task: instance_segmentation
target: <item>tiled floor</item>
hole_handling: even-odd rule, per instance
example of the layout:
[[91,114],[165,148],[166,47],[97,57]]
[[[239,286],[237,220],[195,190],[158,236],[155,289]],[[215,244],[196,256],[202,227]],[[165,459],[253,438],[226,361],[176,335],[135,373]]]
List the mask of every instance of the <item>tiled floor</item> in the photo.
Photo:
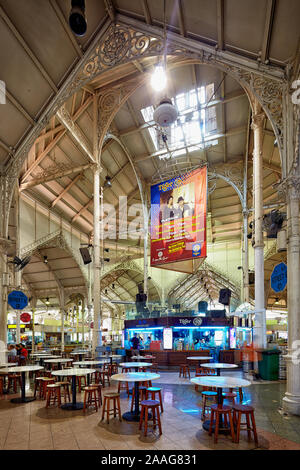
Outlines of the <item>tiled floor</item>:
[[[13,394],[5,395],[0,399],[0,449],[45,449],[76,450],[81,449],[94,450],[133,449],[191,450],[256,449],[254,442],[248,442],[246,433],[242,432],[239,444],[232,443],[229,436],[221,436],[215,445],[212,438],[202,429],[201,412],[201,397],[187,379],[178,379],[178,373],[162,372],[161,377],[154,385],[161,385],[163,390],[164,412],[161,416],[163,431],[163,436],[151,433],[145,439],[138,430],[138,423],[120,422],[113,418],[110,423],[101,422],[100,412],[88,411],[84,417],[83,411],[65,411],[57,408],[45,409],[45,401],[37,400],[30,403],[17,405],[10,402]],[[300,417],[283,415],[279,409],[285,389],[285,383],[252,383],[252,385],[244,390],[244,403],[251,402],[255,407],[255,414],[259,437],[259,445],[257,449],[300,449]],[[129,409],[129,402],[126,395],[123,391],[121,397],[121,405],[122,413]],[[117,387],[113,383],[112,390]]]

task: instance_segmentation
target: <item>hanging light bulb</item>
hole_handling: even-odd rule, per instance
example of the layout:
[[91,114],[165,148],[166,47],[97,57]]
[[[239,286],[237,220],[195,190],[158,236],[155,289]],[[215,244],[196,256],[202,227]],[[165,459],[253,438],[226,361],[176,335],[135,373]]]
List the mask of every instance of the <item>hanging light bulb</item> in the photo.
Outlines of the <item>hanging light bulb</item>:
[[167,82],[167,78],[166,71],[164,66],[160,64],[159,64],[155,66],[154,71],[151,77],[151,85],[154,90],[158,92],[163,90],[166,86]]

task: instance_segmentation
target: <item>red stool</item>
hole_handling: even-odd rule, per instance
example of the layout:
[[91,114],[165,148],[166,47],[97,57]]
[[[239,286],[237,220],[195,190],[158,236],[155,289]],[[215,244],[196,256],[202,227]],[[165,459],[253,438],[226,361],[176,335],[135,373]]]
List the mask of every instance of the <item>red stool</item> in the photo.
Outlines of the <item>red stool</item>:
[[86,377],[84,376],[77,376],[76,379],[78,387],[78,392],[81,393],[82,380],[83,378],[84,383],[84,387],[88,386],[87,385],[86,381]]
[[151,399],[154,400],[155,400],[155,395],[158,394],[159,401],[160,405],[160,409],[161,413],[163,412],[163,408],[161,392],[161,388],[155,387],[148,387],[146,391],[146,400],[148,400],[148,396],[150,392],[151,396]]
[[180,366],[179,373],[179,377],[183,376],[183,378],[187,378],[187,375],[190,379],[190,371],[189,366],[185,364],[181,364]]
[[121,391],[121,390],[125,390],[127,393],[128,399],[130,394],[129,392],[129,388],[127,380],[126,382],[120,382],[119,380],[118,389],[118,393],[122,392]]
[[[148,389],[144,386],[139,386],[139,401],[141,404],[141,401],[146,399],[146,389]],[[133,387],[132,392],[131,410],[132,413],[135,401],[135,387]]]
[[202,417],[203,421],[205,418],[205,414],[206,408],[210,408],[210,405],[207,405],[207,401],[208,399],[212,399],[216,400],[217,394],[217,392],[213,391],[202,391]]
[[144,436],[148,435],[147,434],[148,426],[149,412],[149,408],[152,412],[152,425],[153,429],[155,429],[157,424],[158,426],[160,435],[162,434],[162,430],[159,410],[160,402],[156,400],[144,400],[142,401],[141,402],[141,412],[139,426],[139,430],[143,429],[142,428],[143,422],[144,420]]
[[[233,420],[236,427],[236,441],[238,444],[239,440],[241,426],[245,427],[247,431],[248,436],[248,440],[251,440],[251,431],[253,432],[255,444],[258,445],[258,440],[254,415],[254,407],[247,405],[235,404],[232,409],[233,411]],[[241,422],[242,415],[245,415],[246,419],[246,422]],[[251,418],[251,424],[249,423]]]
[[[106,411],[107,417],[107,423],[109,423],[109,416],[112,414],[116,417],[118,411],[119,420],[122,421],[121,415],[120,400],[120,395],[117,393],[112,392],[108,393],[108,392],[104,394],[104,400],[102,414],[102,420],[104,419],[105,413]],[[110,408],[110,400],[113,400],[113,408]]]
[[47,397],[47,385],[54,384],[55,384],[55,380],[52,375],[52,378],[48,377],[43,377],[42,384],[42,399],[46,399]]
[[60,407],[61,405],[61,400],[60,385],[56,383],[55,384],[51,384],[47,385],[47,393],[46,408],[48,408],[51,404],[56,405],[56,400],[57,402],[57,406]]
[[[228,423],[227,419],[228,417],[230,427],[230,431],[232,439],[232,442],[235,442],[235,436],[234,432],[233,421],[231,411],[231,407],[226,405],[222,405],[215,404],[211,405],[211,417],[209,431],[209,435],[212,435],[212,430],[214,417],[216,418],[215,421],[215,425],[214,442],[217,443],[218,439],[219,430],[224,429],[228,430]],[[222,419],[222,415],[224,418],[224,428],[219,427],[220,420],[220,416]]]
[[8,392],[10,388],[12,385],[15,394],[16,392],[17,394],[17,388],[18,384],[21,388],[21,374],[10,374],[9,372],[8,377],[8,384],[7,388]]
[[67,397],[69,402],[71,401],[70,396],[70,392],[69,388],[70,386],[70,382],[68,381],[59,381],[61,382],[56,382],[57,385],[60,385],[61,388],[63,393],[64,399],[65,404],[67,401]]
[[98,390],[98,386],[96,385],[89,385],[91,386],[84,387],[84,400],[83,411],[85,412],[87,407],[92,406],[94,406],[96,411],[98,411],[98,398],[97,394]]
[[237,396],[237,394],[232,392],[223,392],[222,395],[223,400],[226,399],[232,402],[233,406],[235,403],[235,399]]

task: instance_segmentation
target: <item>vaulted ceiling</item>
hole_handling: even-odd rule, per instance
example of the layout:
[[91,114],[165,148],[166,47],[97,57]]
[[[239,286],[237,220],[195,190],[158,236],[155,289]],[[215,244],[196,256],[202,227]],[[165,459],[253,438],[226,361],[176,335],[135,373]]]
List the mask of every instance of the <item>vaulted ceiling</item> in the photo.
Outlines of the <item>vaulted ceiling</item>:
[[[106,141],[101,157],[102,168],[101,181],[102,186],[107,175],[111,177],[112,187],[104,189],[104,202],[112,203],[118,211],[118,197],[126,195],[130,204],[140,202],[140,195],[134,171],[128,157],[132,159],[146,186],[207,162],[212,175],[226,170],[234,176],[242,174],[247,160],[248,180],[248,206],[252,208],[252,156],[253,146],[249,102],[243,89],[230,77],[217,69],[180,58],[170,58],[168,94],[173,97],[179,93],[213,82],[216,92],[214,97],[217,113],[217,145],[187,152],[186,156],[166,161],[161,158],[164,151],[157,152],[150,137],[148,125],[143,120],[140,110],[158,102],[158,98],[150,88],[148,76],[157,60],[148,58],[114,68],[97,77],[69,98],[65,106],[87,142],[88,149],[92,149],[92,131],[93,125],[92,102],[94,94],[110,87],[141,77],[146,78],[143,83],[118,112],[110,128],[117,138]],[[99,31],[107,21],[124,18],[163,28],[163,3],[155,0],[86,0],[87,34],[82,38],[75,37],[68,26],[70,0],[0,0],[0,42],[6,46],[0,48],[1,80],[6,84],[6,105],[0,105],[0,163],[3,171],[36,122],[48,103],[54,98]],[[282,68],[295,59],[299,46],[299,28],[300,4],[298,0],[198,0],[166,0],[166,15],[168,31],[233,54],[241,59],[246,58],[260,63]],[[54,116],[39,135],[29,153],[21,172],[19,183],[20,191],[32,197],[40,204],[61,216],[86,235],[93,236],[93,174],[88,153],[81,147],[67,128]],[[242,235],[242,212],[239,197],[235,189],[222,179],[211,176],[209,180],[208,219],[208,242],[239,240]],[[263,137],[264,204],[278,203],[277,194],[273,186],[281,177],[280,157],[271,125],[266,119]],[[121,298],[126,290],[133,297],[135,278],[129,279],[120,272],[113,295]],[[129,244],[142,249],[143,240],[129,240]],[[113,240],[124,246],[125,241]],[[37,269],[40,261],[34,259]],[[33,274],[28,272],[27,277],[32,278]]]

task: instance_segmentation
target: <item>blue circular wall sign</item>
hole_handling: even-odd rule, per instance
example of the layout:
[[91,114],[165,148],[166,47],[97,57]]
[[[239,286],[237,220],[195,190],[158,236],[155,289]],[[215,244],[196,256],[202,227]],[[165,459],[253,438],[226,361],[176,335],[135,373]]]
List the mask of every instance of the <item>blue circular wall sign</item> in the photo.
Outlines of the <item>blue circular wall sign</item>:
[[284,290],[287,284],[287,265],[282,262],[275,266],[271,275],[271,279],[270,280],[271,284],[271,288],[276,292],[280,292]]

